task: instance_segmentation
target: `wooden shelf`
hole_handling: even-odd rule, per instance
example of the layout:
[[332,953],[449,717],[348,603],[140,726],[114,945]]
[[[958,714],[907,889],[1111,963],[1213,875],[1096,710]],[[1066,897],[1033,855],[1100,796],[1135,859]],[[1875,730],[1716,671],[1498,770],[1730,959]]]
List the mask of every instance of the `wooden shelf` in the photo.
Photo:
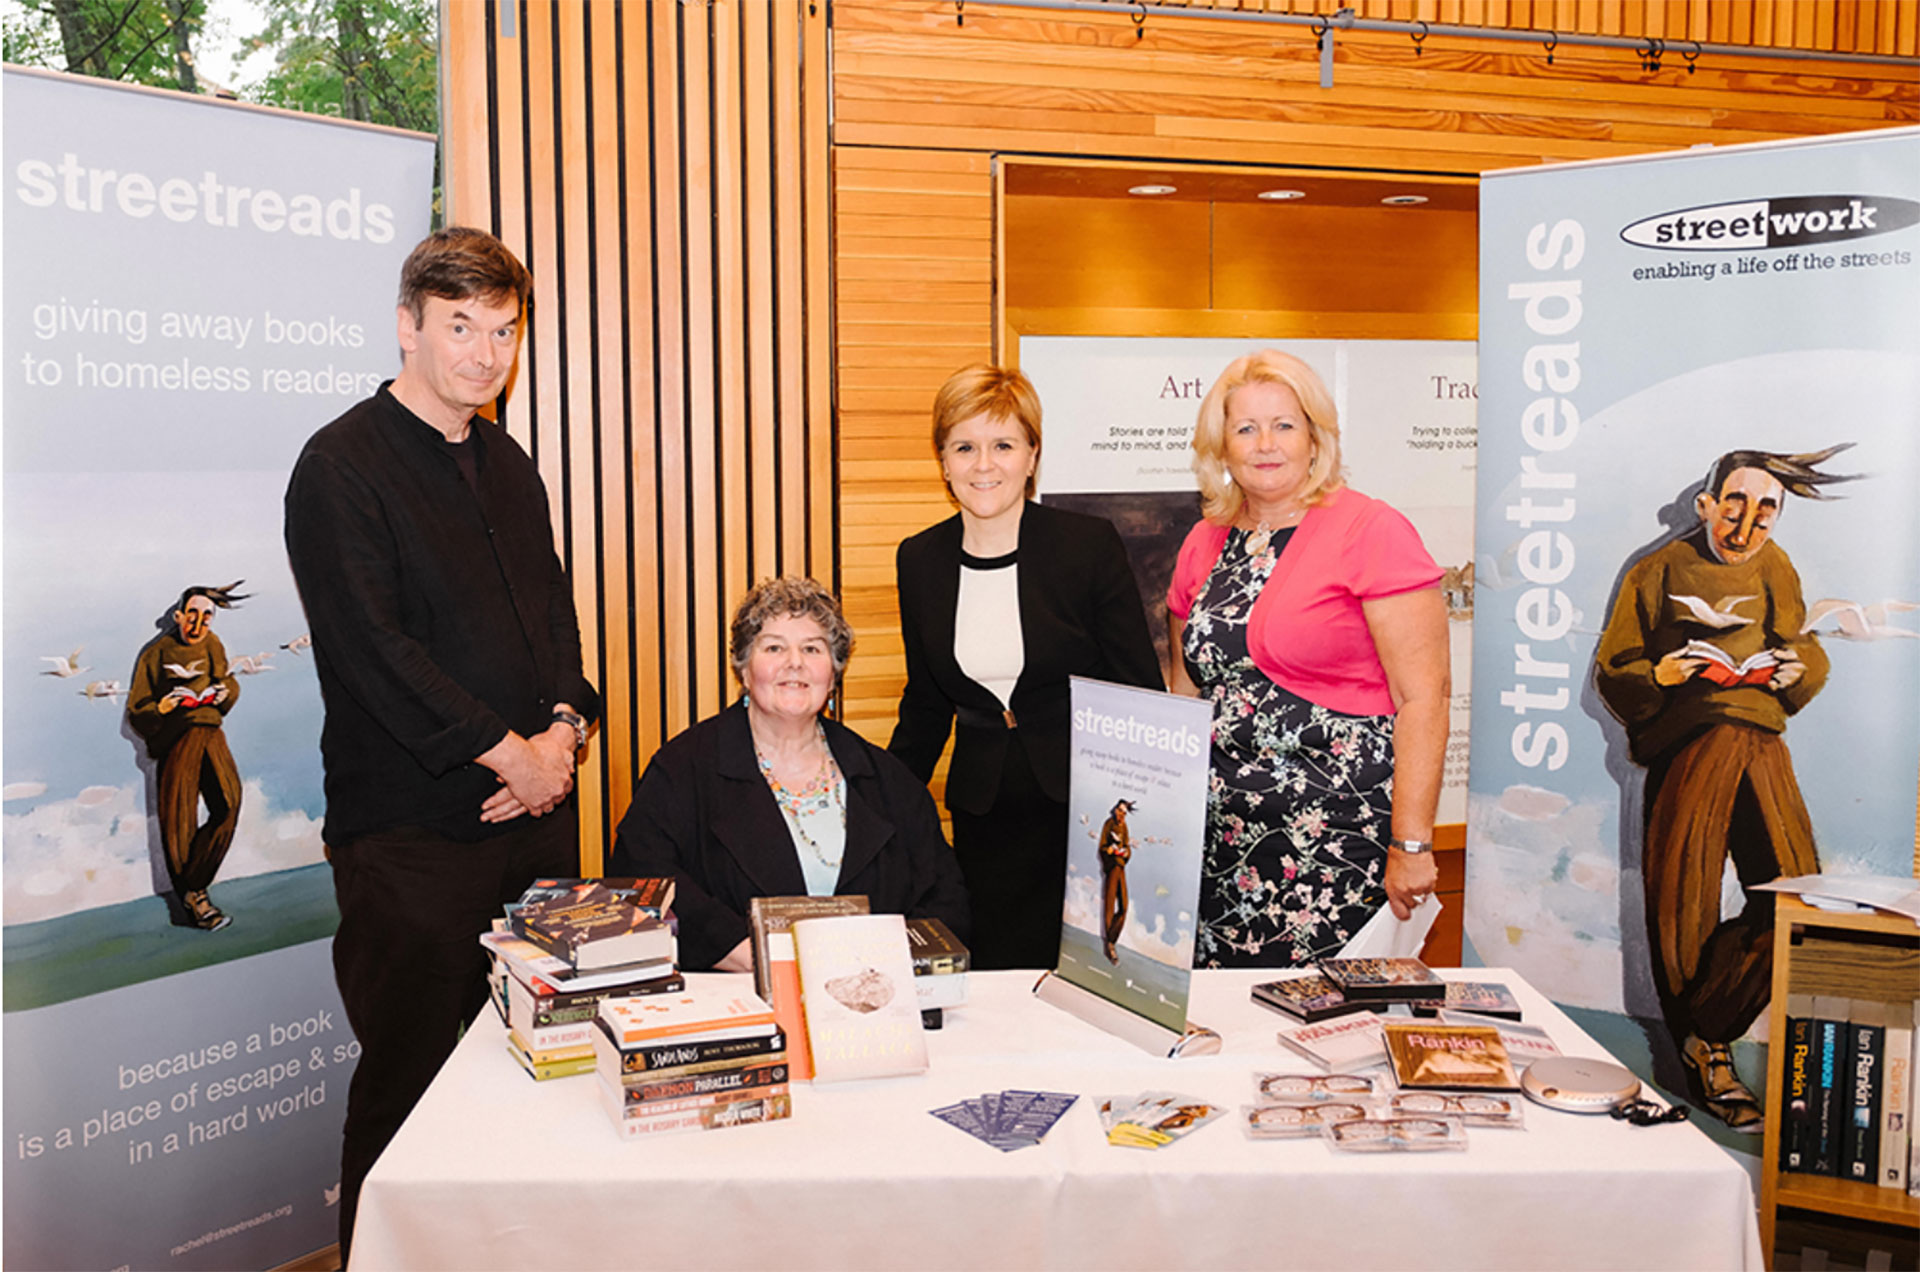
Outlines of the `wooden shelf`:
[[1779,1177],[1774,1198],[1776,1206],[1786,1206],[1886,1224],[1912,1226],[1920,1223],[1920,1199],[1901,1191],[1837,1178],[1782,1172]]
[[[1837,964],[1831,950],[1824,955],[1813,952],[1819,944],[1853,941],[1861,956],[1893,977],[1920,943],[1920,925],[1905,917],[1877,911],[1853,913],[1827,911],[1782,893],[1775,909],[1773,985],[1767,1089],[1770,1106],[1762,1148],[1761,1225],[1763,1246],[1769,1268],[1773,1265],[1777,1210],[1782,1207],[1839,1218],[1876,1223],[1911,1230],[1920,1226],[1920,1199],[1905,1192],[1851,1180],[1779,1171],[1780,1133],[1779,1094],[1783,1088],[1783,1040],[1786,1035],[1786,999],[1790,988],[1823,992],[1812,983],[1822,979],[1822,963]],[[1807,963],[1796,976],[1796,950],[1804,951]],[[1876,942],[1876,938],[1895,937],[1894,943]],[[1854,974],[1871,969],[1861,965]]]

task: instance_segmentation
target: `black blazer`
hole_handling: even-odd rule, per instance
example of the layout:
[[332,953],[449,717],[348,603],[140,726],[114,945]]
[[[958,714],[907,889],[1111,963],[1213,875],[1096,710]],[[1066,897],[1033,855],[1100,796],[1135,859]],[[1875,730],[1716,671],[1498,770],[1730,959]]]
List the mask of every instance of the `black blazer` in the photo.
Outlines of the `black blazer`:
[[[633,802],[619,825],[607,875],[675,878],[680,965],[690,970],[709,969],[749,935],[748,904],[756,896],[805,896],[807,889],[791,832],[758,766],[743,700],[688,729],[658,750],[637,785]],[[847,835],[836,895],[867,895],[873,912],[940,918],[964,943],[970,935],[970,911],[960,871],[925,785],[894,758],[835,721],[823,720],[827,741],[847,785]]]
[[[1065,802],[1069,787],[1070,675],[1163,690],[1164,686],[1140,595],[1119,534],[1108,520],[1030,502],[1024,506],[1019,533],[1018,590],[1025,661],[1010,704],[1037,782],[1052,799]],[[896,556],[896,573],[908,675],[889,749],[924,780],[929,780],[959,716],[946,792],[948,808],[974,814],[989,812],[997,794],[1008,736],[997,697],[962,671],[953,655],[963,526],[958,514],[902,542]]]

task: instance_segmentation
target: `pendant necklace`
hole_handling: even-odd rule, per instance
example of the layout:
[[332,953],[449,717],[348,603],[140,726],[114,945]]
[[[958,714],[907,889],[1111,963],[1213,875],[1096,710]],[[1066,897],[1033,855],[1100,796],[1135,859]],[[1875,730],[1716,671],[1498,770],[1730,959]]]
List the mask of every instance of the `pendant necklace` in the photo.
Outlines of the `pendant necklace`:
[[846,825],[846,810],[841,791],[841,781],[822,727],[816,719],[816,733],[824,761],[814,779],[803,789],[791,792],[776,776],[770,763],[756,745],[755,749],[756,761],[790,827],[799,837],[814,857],[823,865],[838,868],[842,857],[828,857],[808,831],[802,813],[820,814],[830,807],[837,809],[842,827]]

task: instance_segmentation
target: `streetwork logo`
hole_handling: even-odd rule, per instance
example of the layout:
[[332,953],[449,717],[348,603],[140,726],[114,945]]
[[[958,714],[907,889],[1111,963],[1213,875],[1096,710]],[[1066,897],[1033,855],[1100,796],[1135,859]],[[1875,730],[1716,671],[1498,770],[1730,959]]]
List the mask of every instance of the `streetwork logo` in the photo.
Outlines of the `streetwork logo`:
[[1880,235],[1920,223],[1920,202],[1901,198],[1837,194],[1770,198],[1718,204],[1662,213],[1633,223],[1621,231],[1620,237],[1629,244],[1662,250],[1683,251],[1753,250],[1831,243]]

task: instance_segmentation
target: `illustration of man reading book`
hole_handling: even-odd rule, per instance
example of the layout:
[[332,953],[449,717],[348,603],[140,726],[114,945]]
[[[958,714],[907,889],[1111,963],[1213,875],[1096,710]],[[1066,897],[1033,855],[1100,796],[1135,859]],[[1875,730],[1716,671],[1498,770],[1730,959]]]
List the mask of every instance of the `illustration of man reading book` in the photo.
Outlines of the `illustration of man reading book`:
[[[179,906],[174,923],[213,932],[231,920],[210,901],[207,890],[229,851],[238,820],[243,786],[221,726],[237,700],[239,687],[222,644],[210,627],[216,609],[231,609],[247,597],[235,593],[238,581],[223,587],[187,587],[157,636],[140,651],[132,675],[127,714],[157,767],[159,829],[166,866]],[[198,818],[203,799],[208,814],[204,825]]]
[[1117,943],[1123,932],[1129,903],[1125,869],[1133,852],[1126,817],[1134,806],[1133,801],[1123,800],[1117,802],[1102,826],[1097,844],[1097,853],[1103,875],[1102,904],[1104,954],[1111,963],[1119,963]]
[[[1738,449],[1718,457],[1695,500],[1700,526],[1651,550],[1627,569],[1596,651],[1596,684],[1600,697],[1625,728],[1631,758],[1646,769],[1642,866],[1650,950],[1666,1023],[1679,1046],[1693,1096],[1734,1129],[1760,1131],[1763,1111],[1733,1068],[1730,1044],[1747,1030],[1770,999],[1772,895],[1752,889],[1765,881],[1819,871],[1810,819],[1782,736],[1787,718],[1804,708],[1826,683],[1830,664],[1816,637],[1803,633],[1807,615],[1798,574],[1772,536],[1789,494],[1823,501],[1822,486],[1854,479],[1817,468],[1850,443],[1803,455]],[[1747,899],[1741,914],[1721,920],[1721,879],[1730,855]]]

